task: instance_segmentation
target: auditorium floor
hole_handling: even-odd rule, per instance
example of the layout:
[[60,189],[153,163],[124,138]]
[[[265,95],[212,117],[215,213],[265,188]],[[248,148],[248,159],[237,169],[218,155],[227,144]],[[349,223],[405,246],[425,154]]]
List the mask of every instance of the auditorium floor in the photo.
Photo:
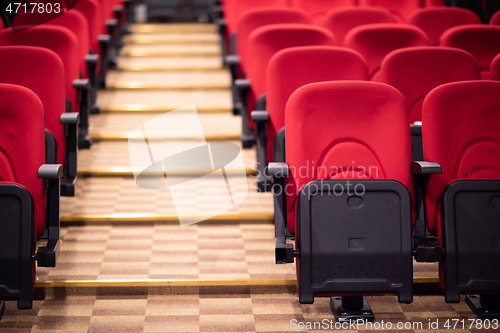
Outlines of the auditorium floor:
[[[118,68],[108,74],[108,89],[100,91],[98,100],[103,112],[90,117],[90,134],[95,142],[89,151],[79,150],[76,197],[61,197],[61,249],[56,268],[38,268],[33,310],[18,311],[14,302],[6,302],[6,311],[0,323],[0,332],[257,332],[315,331],[299,328],[299,323],[334,320],[327,298],[318,298],[313,305],[299,304],[296,292],[295,265],[274,265],[273,201],[271,193],[257,193],[255,189],[255,150],[243,150],[244,167],[241,171],[249,186],[248,196],[240,205],[207,221],[184,227],[179,224],[169,191],[141,189],[135,184],[128,152],[127,139],[134,136],[133,130],[149,120],[165,112],[192,104],[196,105],[205,138],[208,142],[225,141],[237,142],[241,132],[240,117],[232,115],[228,71],[221,66],[219,39],[214,25],[159,25],[145,24],[131,26],[132,35],[126,36],[118,61]],[[368,298],[378,321],[393,322],[422,322],[424,329],[429,328],[429,321],[439,320],[440,329],[447,319],[475,318],[465,303],[445,304],[443,296],[416,296],[412,305],[399,304],[393,295]],[[150,138],[168,140],[180,148],[189,139],[200,138],[199,134],[191,131],[192,124],[182,114],[176,116],[177,131],[150,133]],[[414,283],[437,283],[438,264],[420,264],[414,263]],[[198,214],[209,214],[218,209],[218,195],[215,191],[211,201],[198,203]],[[213,186],[209,179],[191,192],[182,194],[190,200],[197,200],[196,193],[205,193]],[[368,327],[357,327],[354,331],[365,331]],[[181,169],[174,177],[184,177]]]

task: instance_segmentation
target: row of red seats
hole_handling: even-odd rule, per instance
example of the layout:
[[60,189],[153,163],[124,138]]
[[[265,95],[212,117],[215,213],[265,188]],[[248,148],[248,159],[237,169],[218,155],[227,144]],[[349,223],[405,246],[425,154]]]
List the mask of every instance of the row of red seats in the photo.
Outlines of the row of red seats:
[[[276,252],[277,263],[291,263],[297,258],[298,293],[300,303],[312,303],[315,297],[333,295],[331,304],[338,321],[375,320],[362,295],[394,293],[402,303],[412,303],[412,259],[422,262],[440,262],[440,278],[446,302],[459,303],[461,294],[480,294],[466,296],[467,303],[481,319],[500,319],[500,252],[499,200],[500,196],[500,131],[500,82],[475,80],[447,83],[432,90],[424,100],[422,111],[423,160],[412,162],[409,122],[405,99],[399,91],[388,85],[376,82],[354,80],[319,82],[302,86],[292,94],[286,106],[286,162],[269,164],[269,172],[274,177]],[[295,238],[295,246],[285,241],[290,232]],[[437,233],[436,241],[430,237]]]
[[[90,147],[91,141],[88,135],[88,114],[99,111],[95,103],[97,89],[100,84],[96,69],[100,66],[101,80],[105,77],[111,36],[100,34],[113,25],[118,32],[117,17],[106,23],[103,18],[110,19],[122,9],[110,7],[119,3],[114,0],[80,0],[66,7],[60,2],[61,13],[47,13],[29,9],[25,12],[18,12],[9,26],[0,30],[0,118],[3,126],[0,132],[0,209],[2,216],[0,227],[1,260],[0,265],[0,300],[17,300],[19,309],[31,309],[35,274],[35,260],[40,267],[55,267],[59,247],[59,195],[74,196],[77,173],[77,149]],[[36,241],[41,238],[48,239],[47,245],[36,250]],[[54,5],[55,1],[45,1],[42,3]]]
[[[246,79],[235,80],[235,85],[241,93],[242,114],[244,147],[250,146],[254,138],[246,111],[256,109],[251,115],[257,126],[259,190],[270,190],[270,176],[274,177],[276,253],[276,263],[297,262],[299,301],[311,304],[315,296],[344,295],[331,301],[341,320],[360,318],[374,320],[361,294],[398,293],[400,303],[412,302],[412,258],[424,262],[442,262],[441,280],[447,302],[459,302],[460,293],[484,293],[479,297],[467,297],[468,303],[480,317],[500,316],[500,270],[498,266],[500,237],[498,205],[496,198],[500,197],[499,172],[496,159],[500,138],[494,128],[498,127],[495,111],[500,105],[500,83],[488,81],[490,63],[500,51],[500,27],[474,24],[480,22],[473,12],[443,7],[441,12],[464,13],[474,21],[439,21],[441,47],[432,47],[427,34],[416,26],[382,23],[357,26],[345,34],[344,47],[338,47],[333,33],[321,27],[306,25],[308,18],[295,9],[270,8],[246,11],[239,22],[237,46],[240,53],[240,37],[246,38],[240,59],[228,56],[233,75],[246,75]],[[295,248],[285,241],[288,235],[296,238]],[[245,18],[253,28],[244,29]],[[274,162],[265,170],[266,159]],[[423,125],[410,125],[421,120]],[[354,192],[358,185],[362,194]],[[479,130],[484,121],[485,131]]]

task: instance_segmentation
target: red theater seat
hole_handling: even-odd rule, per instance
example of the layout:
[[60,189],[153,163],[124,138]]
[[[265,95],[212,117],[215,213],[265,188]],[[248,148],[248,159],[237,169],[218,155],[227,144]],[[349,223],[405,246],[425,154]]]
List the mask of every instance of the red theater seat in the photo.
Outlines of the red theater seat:
[[[266,78],[267,82],[267,115],[258,110],[252,117],[269,118],[268,122],[264,119],[257,122],[257,155],[259,171],[259,190],[268,190],[270,183],[264,173],[264,168],[270,162],[284,162],[284,137],[282,132],[281,138],[276,139],[277,133],[284,129],[285,123],[285,108],[289,97],[295,90],[307,84],[316,82],[342,80],[369,80],[368,70],[364,59],[356,52],[346,48],[322,46],[303,46],[284,49],[275,54],[271,59],[267,68]],[[275,139],[278,140],[279,149],[275,151]],[[267,125],[267,131],[264,130]]]
[[491,25],[479,25],[464,25],[451,28],[442,34],[439,45],[463,49],[473,55],[477,62],[481,70],[482,79],[490,79],[490,65],[493,59],[500,51],[500,27]]
[[[59,234],[59,179],[62,173],[61,165],[45,165],[44,124],[44,112],[40,99],[29,89],[19,86],[7,84],[0,84],[0,122],[2,126],[0,133],[0,213],[2,217],[0,221],[0,241],[2,252],[0,258],[0,267],[9,269],[0,269],[0,299],[16,300],[19,309],[32,309],[35,274],[34,253],[39,266],[54,267]],[[41,247],[36,251],[36,238],[42,234],[47,223],[58,232],[49,233],[49,241],[46,247]],[[46,189],[43,178],[48,179]]]
[[491,65],[490,66],[490,79],[493,80],[500,81],[500,54],[496,56],[495,57],[492,61]]
[[[59,57],[52,51],[44,48],[24,46],[2,46],[0,50],[0,82],[20,85],[33,91],[40,99],[43,105],[45,120],[45,127],[52,135],[55,141],[54,145],[48,145],[47,149],[54,158],[48,158],[47,163],[63,165],[66,178],[62,184],[62,192],[66,195],[74,195],[74,189],[77,173],[76,166],[77,134],[78,114],[74,113],[66,114],[65,109],[64,80],[64,67]],[[66,132],[64,127],[69,126]]]
[[366,24],[379,23],[395,23],[394,16],[387,10],[383,8],[373,7],[347,7],[345,8],[340,8],[329,11],[321,21],[320,25],[331,31],[337,39],[339,45],[344,45],[344,38],[349,31],[355,27]]
[[423,128],[424,159],[436,162],[442,167],[442,173],[429,175],[426,192],[428,225],[432,229],[438,231],[440,241],[444,250],[444,259],[441,266],[441,281],[444,285],[446,302],[460,302],[460,294],[480,293],[481,296],[467,297],[467,303],[481,319],[500,315],[500,265],[500,222],[499,203],[500,193],[500,114],[500,82],[492,81],[466,81],[446,84],[436,88],[425,99],[422,112]]
[[393,51],[386,56],[382,62],[376,81],[389,84],[397,89],[402,93],[406,100],[407,111],[409,112],[409,119],[412,124],[416,121],[421,121],[421,114],[422,104],[425,97],[431,90],[438,86],[449,82],[471,80],[480,80],[480,74],[479,68],[474,59],[470,54],[462,50],[452,48],[420,47],[414,47],[400,49]]
[[[297,89],[288,100],[285,119],[286,163],[270,163],[269,172],[274,177],[275,195],[276,253],[278,263],[293,262],[293,249],[285,243],[285,224],[295,235],[297,252],[298,293],[300,303],[312,303],[315,296],[334,294],[359,294],[342,297],[344,301],[354,298],[360,300],[363,293],[398,293],[400,302],[412,302],[412,259],[411,252],[412,198],[413,184],[410,171],[411,159],[410,132],[404,98],[395,88],[380,83],[360,81],[315,82]],[[342,321],[343,311],[337,314]],[[285,178],[288,186],[283,189]],[[286,225],[280,217],[286,218]]]
[[489,24],[490,23],[492,25],[500,25],[500,11],[497,11],[491,16]]
[[439,39],[442,33],[451,27],[468,24],[480,24],[481,22],[479,17],[472,11],[464,8],[448,7],[432,7],[428,8],[416,9],[410,16],[408,20],[409,23],[418,27],[424,31],[429,38],[431,45],[439,45]]
[[416,27],[409,25],[383,24],[369,24],[355,27],[346,35],[345,39],[344,46],[351,48],[358,52],[364,57],[367,62],[370,73],[372,79],[376,78],[377,73],[380,67],[380,64],[385,56],[392,51],[401,48],[419,46],[429,46],[429,40],[423,31]]
[[[261,27],[252,32],[248,39],[246,47],[246,59],[248,60],[246,66],[247,80],[237,80],[236,85],[239,89],[241,93],[242,106],[241,110],[242,122],[242,140],[244,148],[253,146],[254,136],[251,130],[254,127],[252,122],[249,127],[250,112],[256,109],[263,110],[265,102],[266,82],[266,72],[268,63],[272,56],[281,50],[286,48],[300,46],[321,45],[332,46],[336,44],[334,37],[329,31],[323,28],[314,26],[299,24],[279,24]],[[259,103],[256,102],[260,99]]]
[[390,10],[393,15],[397,18],[398,22],[406,22],[411,13],[415,10],[422,7],[422,4],[420,0],[406,0],[402,1],[386,0],[358,0],[359,6],[373,6],[382,7]]
[[283,7],[266,7],[262,8],[250,9],[243,14],[238,24],[238,31],[236,39],[236,50],[237,56],[232,55],[226,56],[225,61],[230,67],[232,79],[233,109],[235,114],[239,113],[239,100],[234,83],[237,78],[242,77],[245,72],[246,54],[246,45],[249,35],[256,29],[263,26],[274,24],[289,23],[308,24],[309,20],[304,12],[298,9]]
[[353,6],[357,5],[357,0],[291,0],[291,6],[298,8],[306,12],[311,20],[314,22],[319,19],[329,11],[329,10],[340,7]]
[[48,25],[42,25],[14,33],[11,28],[0,31],[0,45],[21,45],[42,47],[54,51],[60,58],[64,64],[65,78],[65,94],[71,106],[72,112],[80,112],[79,143],[79,148],[89,148],[92,142],[88,136],[88,116],[89,112],[88,95],[90,87],[89,80],[79,80],[78,42],[74,34],[66,28],[58,26]]

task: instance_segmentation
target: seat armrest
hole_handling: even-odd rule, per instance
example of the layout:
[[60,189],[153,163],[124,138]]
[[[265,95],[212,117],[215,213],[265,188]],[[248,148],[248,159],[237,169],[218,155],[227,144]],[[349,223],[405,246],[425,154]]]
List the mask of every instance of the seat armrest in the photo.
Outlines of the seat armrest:
[[280,162],[280,163],[273,162],[268,164],[268,174],[274,177],[280,178],[284,178],[288,177],[289,173],[289,167],[287,163]]
[[88,134],[88,129],[90,109],[90,80],[86,79],[73,80],[73,86],[78,90],[78,94],[80,103],[80,119],[78,135],[78,147],[81,149],[88,149],[92,143]]
[[268,122],[269,120],[269,115],[267,111],[252,111],[251,113],[251,117],[252,121],[256,122]]
[[250,80],[246,79],[238,79],[234,81],[236,88],[241,91],[250,89],[251,85],[251,84]]
[[87,54],[85,57],[85,62],[88,64],[98,65],[97,64],[99,60],[99,55],[95,54]]
[[227,65],[234,66],[238,66],[240,63],[240,57],[237,55],[228,55],[226,56],[225,57],[225,62]]
[[73,87],[76,89],[89,89],[90,87],[90,81],[87,79],[78,79],[73,81]]
[[39,167],[37,174],[37,178],[50,179],[60,179],[63,175],[63,168],[61,164],[44,164]]
[[79,113],[63,113],[62,115],[61,113],[60,122],[62,124],[77,124],[79,121]]
[[415,175],[437,174],[438,174],[442,173],[442,169],[440,165],[439,164],[435,162],[419,161],[413,161],[411,165],[411,173]]

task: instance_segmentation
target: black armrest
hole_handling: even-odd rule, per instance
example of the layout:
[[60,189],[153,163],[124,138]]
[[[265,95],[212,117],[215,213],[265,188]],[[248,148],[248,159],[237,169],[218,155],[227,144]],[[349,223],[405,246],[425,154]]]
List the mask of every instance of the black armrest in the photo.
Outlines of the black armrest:
[[234,83],[237,89],[241,91],[245,91],[250,89],[251,85],[251,84],[250,80],[246,79],[238,79],[234,81]]
[[99,86],[104,89],[105,85],[106,75],[108,67],[109,61],[109,56],[111,40],[111,35],[105,34],[107,35],[100,35],[99,34],[98,39],[100,50],[101,60],[101,64],[99,76]]
[[280,178],[284,178],[288,177],[289,173],[289,167],[287,163],[283,163],[283,162],[278,163],[272,162],[274,163],[269,163],[268,168],[268,174],[274,177]]
[[267,167],[267,123],[269,119],[269,115],[267,111],[251,111],[251,119],[257,124],[256,129],[257,159],[257,166],[258,172],[257,176],[258,192],[266,192],[271,190],[271,180],[268,176],[266,171]]
[[38,267],[55,267],[57,258],[59,253],[59,236],[60,222],[59,218],[60,196],[60,179],[63,174],[62,164],[44,164],[39,168],[37,177],[47,179],[46,194],[46,226],[48,233],[48,241],[46,247],[39,247],[39,248],[35,256]]
[[442,173],[442,169],[440,165],[439,164],[434,162],[420,161],[413,161],[411,165],[411,170],[412,174],[417,175],[434,174],[438,174]]
[[252,111],[251,113],[251,117],[252,121],[257,122],[255,123],[262,122],[268,122],[269,120],[269,115],[267,111]]
[[225,57],[225,62],[227,65],[234,66],[238,66],[240,63],[240,57],[237,55],[228,55],[226,56]]
[[90,98],[91,114],[96,114],[101,112],[96,104],[97,91],[98,87],[97,71],[97,67],[99,60],[99,56],[95,54],[89,54],[85,56],[85,61],[87,65],[88,72],[90,83]]
[[280,264],[293,263],[295,255],[292,244],[286,244],[286,242],[288,231],[286,220],[286,191],[285,187],[286,183],[286,178],[289,173],[289,168],[287,163],[269,163],[268,169],[268,173],[273,176],[274,213],[275,217],[275,256],[276,264]]
[[108,34],[112,36],[113,36],[114,32],[117,27],[119,22],[118,21],[117,19],[108,19],[107,21],[106,19],[105,25],[107,26],[108,30]]
[[78,137],[78,128],[80,117],[80,113],[63,113],[60,118],[60,122],[65,125],[66,140],[65,171],[66,179],[61,184],[61,196],[74,196],[75,192],[75,187],[77,176],[77,159]]
[[81,149],[88,149],[92,143],[88,134],[88,119],[90,112],[90,81],[87,79],[82,79],[73,81],[73,87],[77,88],[80,104],[80,119],[78,137],[78,147]]

